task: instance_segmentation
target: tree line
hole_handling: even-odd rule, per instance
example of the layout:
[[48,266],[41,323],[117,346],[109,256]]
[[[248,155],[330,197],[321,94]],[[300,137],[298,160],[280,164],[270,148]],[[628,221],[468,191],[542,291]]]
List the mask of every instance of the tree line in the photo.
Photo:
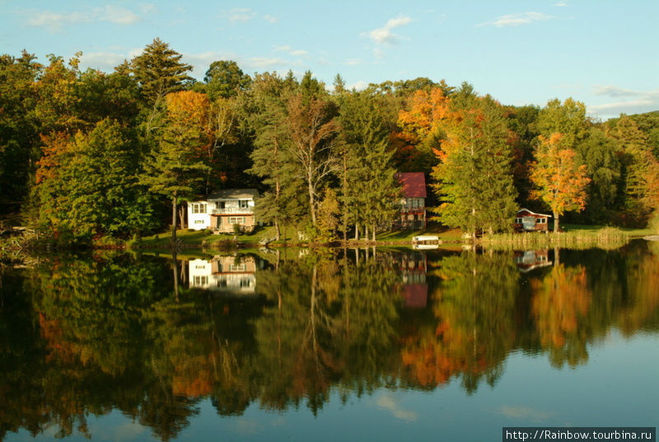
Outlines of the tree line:
[[545,106],[504,106],[488,95],[479,95],[467,82],[456,88],[427,78],[372,84],[363,91],[348,90],[338,74],[331,90],[307,71],[302,78],[265,72],[247,76],[234,61],[213,61],[201,82],[190,77],[191,68],[166,42],[156,39],[137,56],[120,64],[110,73],[79,69],[80,53],[68,61],[50,54],[46,65],[25,51],[19,56],[0,56],[0,215],[19,214],[33,226],[65,241],[87,241],[105,236],[124,238],[156,232],[171,222],[173,236],[184,220],[183,204],[220,188],[257,187],[262,195],[256,208],[260,220],[274,225],[277,239],[289,228],[317,238],[374,238],[376,233],[390,228],[399,208],[400,190],[396,172],[424,172],[433,192],[428,203],[441,224],[473,233],[510,230],[518,207],[551,212],[556,220],[569,211],[572,221],[632,226],[645,224],[659,204],[659,112],[595,122],[586,115],[585,105],[572,99],[552,100]]

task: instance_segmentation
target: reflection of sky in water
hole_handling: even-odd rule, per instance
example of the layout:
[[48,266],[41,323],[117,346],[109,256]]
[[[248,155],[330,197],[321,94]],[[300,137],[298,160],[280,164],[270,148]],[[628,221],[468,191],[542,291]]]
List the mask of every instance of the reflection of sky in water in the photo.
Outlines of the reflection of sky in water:
[[[530,357],[518,352],[511,354],[505,363],[505,371],[494,388],[482,383],[476,392],[469,396],[456,380],[431,392],[382,389],[359,398],[352,395],[344,405],[337,390],[332,392],[330,401],[314,416],[304,403],[283,413],[264,410],[256,403],[251,404],[241,417],[220,417],[208,399],[199,404],[199,415],[191,418],[191,424],[178,435],[179,440],[209,441],[278,440],[407,440],[411,437],[417,440],[483,441],[498,440],[502,426],[544,425],[551,426],[656,426],[659,409],[655,393],[659,390],[657,371],[659,364],[658,335],[639,334],[627,340],[615,332],[602,342],[589,349],[589,362],[576,368],[553,369],[545,356]],[[88,417],[89,427],[94,440],[147,440],[153,438],[151,430],[134,422],[115,411],[99,418]],[[32,439],[24,430],[18,434],[8,433],[7,441]],[[37,440],[52,439],[52,433],[37,436]],[[77,434],[69,440],[87,440]]]

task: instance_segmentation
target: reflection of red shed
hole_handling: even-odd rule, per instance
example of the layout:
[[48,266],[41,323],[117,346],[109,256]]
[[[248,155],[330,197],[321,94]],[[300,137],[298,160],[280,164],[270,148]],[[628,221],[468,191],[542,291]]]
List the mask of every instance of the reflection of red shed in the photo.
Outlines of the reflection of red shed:
[[403,294],[405,301],[405,307],[410,308],[425,308],[427,304],[428,290],[428,285],[426,284],[416,283],[418,284],[406,284],[403,289]]
[[531,211],[524,208],[517,212],[514,226],[517,231],[548,231],[548,222],[552,215],[537,213]]

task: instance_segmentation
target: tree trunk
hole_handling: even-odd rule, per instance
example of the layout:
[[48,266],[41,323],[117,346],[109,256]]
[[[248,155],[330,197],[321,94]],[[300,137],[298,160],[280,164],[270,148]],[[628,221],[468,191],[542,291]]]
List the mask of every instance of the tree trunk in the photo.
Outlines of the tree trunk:
[[274,224],[275,226],[275,238],[278,242],[280,239],[280,228],[278,220],[278,218],[275,218]]
[[375,225],[372,225],[372,241],[375,242],[376,240],[376,230]]
[[559,216],[554,210],[553,214],[554,220],[554,233],[560,232],[559,231]]
[[314,191],[312,183],[312,177],[310,173],[309,173],[307,178],[308,184],[309,201],[311,217],[313,226],[316,227],[316,216],[314,200]]
[[346,242],[347,240],[348,219],[347,201],[346,192],[347,194],[347,158],[344,152],[343,161],[343,180],[342,184],[343,190],[343,203],[342,207],[343,213],[342,220],[343,218],[343,241]]
[[354,240],[357,241],[359,240],[359,225],[357,222],[355,225],[355,235]]
[[175,299],[178,304],[179,301],[179,295],[178,272],[178,265],[177,258],[176,249],[173,250],[172,263],[173,276],[174,286],[174,291]]
[[185,224],[186,206],[182,205],[180,205],[178,210],[179,220],[179,225],[181,228],[185,228]]
[[175,247],[176,240],[177,218],[177,197],[175,193],[172,199],[172,218],[171,239],[172,247]]
[[365,225],[364,230],[365,228],[364,237],[367,242],[369,237],[368,231],[369,233],[368,226],[369,225]]

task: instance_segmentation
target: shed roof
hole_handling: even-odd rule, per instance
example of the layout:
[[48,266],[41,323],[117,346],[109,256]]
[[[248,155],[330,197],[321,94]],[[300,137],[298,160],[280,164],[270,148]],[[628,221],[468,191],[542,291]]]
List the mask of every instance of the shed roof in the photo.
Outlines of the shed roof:
[[398,173],[396,176],[402,186],[402,193],[404,197],[413,198],[426,198],[427,194],[426,193],[425,177],[423,172],[413,172],[409,173]]
[[246,189],[226,189],[209,194],[206,198],[208,200],[237,199],[252,199],[258,197],[258,191],[255,189],[248,188]]
[[543,217],[552,217],[552,215],[539,213],[536,213],[528,209],[524,208],[522,208],[516,213],[519,214],[522,212],[527,212],[531,215]]

